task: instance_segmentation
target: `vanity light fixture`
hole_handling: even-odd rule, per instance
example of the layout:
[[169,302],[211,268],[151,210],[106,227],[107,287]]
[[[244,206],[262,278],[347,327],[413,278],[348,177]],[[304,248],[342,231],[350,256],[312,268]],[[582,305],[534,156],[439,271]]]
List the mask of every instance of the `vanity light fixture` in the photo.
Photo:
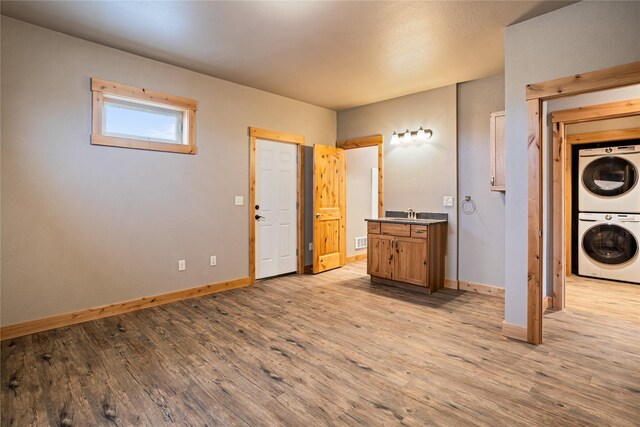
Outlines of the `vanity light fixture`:
[[402,142],[404,143],[408,143],[412,142],[412,135],[411,133],[407,128],[403,136]]
[[395,145],[404,144],[412,142],[423,142],[431,138],[433,134],[432,129],[425,129],[421,126],[418,131],[410,131],[406,128],[405,132],[399,134],[395,131],[393,132],[390,143],[391,145]]
[[430,138],[431,138],[433,132],[429,129],[425,131],[422,126],[421,126],[419,130],[416,133],[415,139],[418,141],[425,141]]
[[391,138],[390,143],[392,145],[396,145],[400,142],[398,134],[394,131]]

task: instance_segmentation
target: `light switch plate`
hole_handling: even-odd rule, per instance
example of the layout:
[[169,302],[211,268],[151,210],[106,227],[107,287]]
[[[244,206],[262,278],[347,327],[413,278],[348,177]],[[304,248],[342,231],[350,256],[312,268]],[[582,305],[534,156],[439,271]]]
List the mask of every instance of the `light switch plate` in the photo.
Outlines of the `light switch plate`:
[[443,199],[443,206],[448,207],[452,207],[453,205],[453,196],[444,196]]
[[178,271],[185,271],[186,269],[186,260],[179,260],[178,263]]
[[236,206],[240,206],[244,205],[244,200],[243,196],[235,196],[235,204]]

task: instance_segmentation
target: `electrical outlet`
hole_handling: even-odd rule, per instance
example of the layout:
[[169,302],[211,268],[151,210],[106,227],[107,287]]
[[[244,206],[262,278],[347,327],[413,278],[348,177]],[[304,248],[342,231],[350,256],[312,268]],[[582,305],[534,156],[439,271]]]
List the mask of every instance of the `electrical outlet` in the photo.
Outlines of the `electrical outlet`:
[[215,266],[217,265],[217,261],[216,256],[211,256],[210,259],[210,266]]
[[453,196],[444,196],[443,199],[443,206],[448,207],[452,207],[453,205]]
[[309,251],[313,251],[313,243],[309,243]]
[[185,271],[186,269],[186,260],[179,260],[178,263],[178,271]]
[[244,200],[243,196],[235,196],[235,204],[236,206],[240,206],[244,205]]

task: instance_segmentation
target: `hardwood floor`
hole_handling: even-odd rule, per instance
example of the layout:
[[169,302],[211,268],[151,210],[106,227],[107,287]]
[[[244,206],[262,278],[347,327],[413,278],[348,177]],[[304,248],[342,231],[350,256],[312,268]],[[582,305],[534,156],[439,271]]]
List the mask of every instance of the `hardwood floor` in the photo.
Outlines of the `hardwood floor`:
[[492,296],[443,288],[430,296],[370,283],[362,261],[316,276],[286,276],[260,282],[253,286],[1,342],[1,422],[2,426],[61,425],[67,426],[192,425],[293,425],[487,425],[578,425],[582,426],[637,425],[640,418],[640,287],[631,285],[612,286],[607,292],[595,284],[570,283],[567,288],[567,310],[546,313],[544,343],[537,347],[502,337],[503,299]]

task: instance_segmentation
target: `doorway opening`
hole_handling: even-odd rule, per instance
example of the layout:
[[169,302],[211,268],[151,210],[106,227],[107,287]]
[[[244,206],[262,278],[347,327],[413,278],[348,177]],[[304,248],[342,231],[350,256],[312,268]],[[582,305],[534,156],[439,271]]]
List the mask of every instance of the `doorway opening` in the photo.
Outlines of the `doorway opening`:
[[[527,295],[527,341],[534,344],[542,343],[543,288],[543,266],[551,266],[553,273],[553,307],[564,307],[564,289],[567,266],[567,242],[571,242],[566,236],[567,213],[565,196],[567,157],[565,126],[570,123],[607,118],[628,116],[640,113],[640,99],[573,109],[563,113],[559,112],[552,115],[553,129],[553,161],[551,178],[553,185],[553,193],[550,201],[545,201],[543,195],[543,160],[542,153],[543,111],[544,101],[575,95],[633,85],[640,83],[640,61],[630,64],[526,86],[526,96],[528,107],[528,158],[528,272]],[[545,229],[544,213],[548,206],[552,207],[552,219],[546,219],[559,232],[553,233],[552,258],[543,249],[543,237]]]
[[250,141],[250,195],[249,220],[250,224],[249,255],[249,265],[251,284],[257,279],[295,272],[302,275],[304,267],[304,136],[251,127],[249,131]]
[[347,167],[347,263],[366,259],[368,250],[367,233],[365,218],[376,218],[384,216],[383,175],[384,160],[383,149],[383,135],[376,135],[367,137],[343,141],[336,144],[346,152]]
[[[364,207],[364,211],[369,212],[362,217],[362,227],[366,230],[364,217],[379,216],[384,216],[383,145],[383,135],[374,135],[366,137],[337,142],[335,147],[314,145],[314,161],[313,169],[314,180],[313,251],[313,265],[311,270],[314,274],[342,266],[347,262],[366,258],[366,253],[362,249],[359,254],[347,255],[347,178],[348,156],[346,152],[357,149],[373,148],[374,153],[369,153],[375,156],[375,178],[366,190],[368,198],[372,191],[371,187],[375,188],[375,197],[370,197],[369,205]],[[363,179],[371,181],[371,167]],[[351,243],[355,249],[355,235]],[[357,154],[352,160],[359,161]],[[367,236],[365,231],[358,237]]]
[[[551,119],[553,131],[552,148],[554,155],[551,174],[553,201],[552,225],[553,235],[552,247],[553,261],[552,292],[543,299],[543,309],[550,306],[557,310],[563,309],[566,304],[565,287],[567,277],[571,277],[573,272],[577,272],[581,243],[583,228],[600,213],[604,215],[631,212],[632,208],[624,209],[620,202],[625,203],[625,197],[616,196],[612,198],[599,196],[589,190],[587,186],[598,184],[616,190],[617,184],[611,180],[622,179],[621,185],[624,185],[625,168],[607,172],[605,167],[611,162],[623,161],[624,153],[620,156],[611,155],[615,147],[624,146],[624,141],[636,139],[640,134],[638,128],[619,129],[578,134],[572,129],[581,124],[598,122],[602,127],[607,119],[611,123],[621,123],[615,119],[636,117],[640,115],[640,99],[635,99],[555,111],[551,113]],[[590,184],[595,174],[608,174]],[[603,161],[606,162],[590,175],[588,172]],[[587,177],[584,183],[578,176]],[[604,157],[598,155],[599,151],[603,151]],[[585,216],[584,221],[580,221],[580,216]]]
[[346,162],[347,202],[347,248],[346,259],[347,263],[366,259],[368,250],[366,218],[379,218],[378,205],[378,146],[369,146],[345,151]]

